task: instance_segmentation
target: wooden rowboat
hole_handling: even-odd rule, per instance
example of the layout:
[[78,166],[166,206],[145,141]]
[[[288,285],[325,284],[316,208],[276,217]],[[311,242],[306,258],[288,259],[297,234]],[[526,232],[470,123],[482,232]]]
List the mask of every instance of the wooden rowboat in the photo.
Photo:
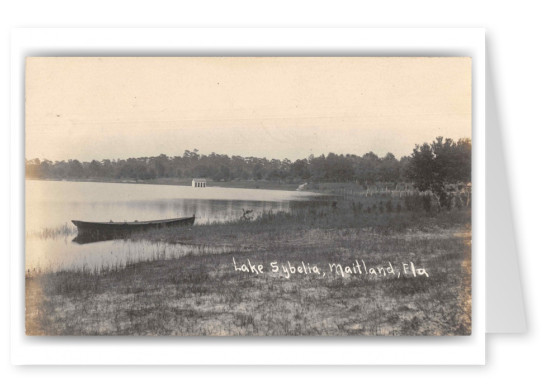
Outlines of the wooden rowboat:
[[133,232],[141,231],[145,230],[188,225],[193,225],[195,220],[195,214],[191,217],[145,221],[123,222],[91,222],[75,220],[71,221],[78,229],[78,237],[90,237],[104,240],[110,238],[122,237]]

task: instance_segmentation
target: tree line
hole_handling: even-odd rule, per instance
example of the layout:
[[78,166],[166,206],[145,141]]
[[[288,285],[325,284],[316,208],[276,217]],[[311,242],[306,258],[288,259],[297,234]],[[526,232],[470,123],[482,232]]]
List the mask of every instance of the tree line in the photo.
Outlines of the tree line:
[[56,161],[33,159],[26,160],[26,178],[37,179],[96,180],[150,180],[160,178],[181,178],[204,177],[216,181],[247,180],[261,180],[295,182],[303,181],[314,182],[356,182],[363,185],[370,185],[380,182],[414,182],[421,190],[436,189],[434,182],[443,183],[453,181],[470,182],[471,160],[471,139],[461,139],[456,141],[439,137],[434,142],[417,145],[411,155],[397,159],[391,152],[381,157],[372,152],[362,155],[329,153],[296,160],[233,156],[213,153],[208,155],[200,154],[198,150],[186,150],[182,155],[169,157],[164,154],[153,157],[148,157],[82,162],[78,160]]

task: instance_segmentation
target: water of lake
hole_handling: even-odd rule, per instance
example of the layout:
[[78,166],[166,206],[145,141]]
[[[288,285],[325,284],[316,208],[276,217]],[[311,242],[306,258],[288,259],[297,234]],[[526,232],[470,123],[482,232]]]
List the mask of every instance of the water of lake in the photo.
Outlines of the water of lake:
[[60,270],[87,267],[92,269],[104,266],[123,266],[130,262],[161,259],[173,259],[192,254],[228,252],[229,248],[213,246],[204,247],[140,241],[116,240],[84,244],[79,244],[72,241],[76,234],[76,229],[70,220],[99,221],[119,221],[152,220],[196,215],[196,224],[206,224],[239,219],[243,214],[243,209],[252,209],[254,215],[269,211],[287,211],[317,197],[315,193],[272,190],[225,188],[214,187],[198,188],[183,186],[82,182],[44,181],[26,180],[26,269],[31,271]]

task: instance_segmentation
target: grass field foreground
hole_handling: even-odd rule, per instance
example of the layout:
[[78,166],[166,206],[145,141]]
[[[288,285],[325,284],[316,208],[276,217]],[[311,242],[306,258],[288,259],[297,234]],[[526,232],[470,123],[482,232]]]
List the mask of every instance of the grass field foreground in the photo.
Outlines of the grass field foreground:
[[[138,263],[122,268],[54,272],[26,278],[26,326],[28,335],[209,335],[214,336],[249,335],[469,335],[471,331],[471,240],[470,209],[464,208],[433,214],[420,210],[391,207],[379,200],[340,200],[338,204],[316,203],[285,213],[265,213],[252,220],[152,231],[136,235],[128,240],[147,239],[153,241],[210,245],[217,244],[232,245],[229,253],[185,257],[180,259]],[[320,273],[312,272],[315,265]],[[263,274],[257,271],[262,264]]]

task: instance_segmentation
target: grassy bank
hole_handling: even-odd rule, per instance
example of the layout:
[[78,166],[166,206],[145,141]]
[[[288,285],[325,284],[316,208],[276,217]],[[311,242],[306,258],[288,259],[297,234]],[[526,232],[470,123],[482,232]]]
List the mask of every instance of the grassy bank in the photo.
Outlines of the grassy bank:
[[[154,231],[135,235],[133,239],[195,244],[225,244],[234,247],[230,254],[189,256],[181,259],[141,263],[124,268],[106,269],[96,273],[86,270],[45,274],[27,279],[27,333],[34,335],[378,335],[469,335],[471,327],[470,306],[470,211],[466,209],[448,211],[434,215],[418,210],[400,210],[393,204],[389,210],[377,200],[365,201],[339,201],[337,205],[315,204],[286,213],[266,213],[254,220]],[[315,265],[321,273],[310,272]],[[262,264],[264,273],[255,273]]]

